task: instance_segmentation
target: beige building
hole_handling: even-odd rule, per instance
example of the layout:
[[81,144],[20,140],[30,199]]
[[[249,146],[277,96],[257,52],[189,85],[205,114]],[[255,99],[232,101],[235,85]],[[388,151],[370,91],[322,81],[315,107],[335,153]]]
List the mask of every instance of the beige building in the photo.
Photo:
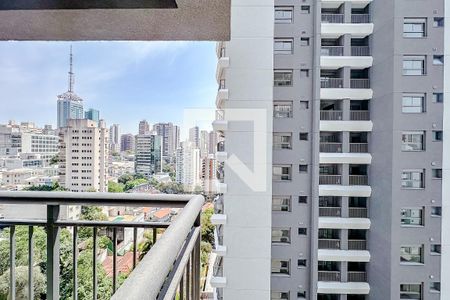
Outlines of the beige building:
[[59,172],[61,185],[73,192],[84,192],[88,191],[107,192],[108,151],[108,139],[109,133],[103,121],[100,121],[100,125],[91,120],[83,119],[69,120],[68,127],[61,128],[60,137],[60,155]]

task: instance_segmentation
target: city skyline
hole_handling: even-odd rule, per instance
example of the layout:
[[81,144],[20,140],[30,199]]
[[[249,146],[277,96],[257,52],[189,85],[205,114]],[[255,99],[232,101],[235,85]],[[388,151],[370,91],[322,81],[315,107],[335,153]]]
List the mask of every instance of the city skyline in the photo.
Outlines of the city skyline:
[[[216,83],[214,79],[215,67],[214,43],[170,42],[90,42],[65,43],[47,42],[23,42],[19,43],[3,42],[0,46],[0,50],[3,55],[0,59],[1,72],[4,76],[0,77],[0,99],[14,99],[14,101],[2,101],[3,108],[0,112],[0,123],[7,123],[10,119],[17,122],[31,121],[40,126],[50,124],[56,127],[56,120],[55,116],[57,95],[67,90],[68,52],[72,44],[74,55],[74,69],[77,93],[82,97],[85,109],[94,108],[100,111],[100,118],[105,120],[108,126],[116,123],[120,124],[123,133],[138,134],[138,121],[145,119],[151,124],[162,122],[171,122],[182,126],[184,109],[189,108],[212,108],[215,100]],[[211,129],[202,127],[207,123],[197,124],[203,129]],[[202,68],[202,72],[192,72],[198,68]],[[39,97],[39,101],[29,100]],[[145,78],[153,80],[147,82]]]

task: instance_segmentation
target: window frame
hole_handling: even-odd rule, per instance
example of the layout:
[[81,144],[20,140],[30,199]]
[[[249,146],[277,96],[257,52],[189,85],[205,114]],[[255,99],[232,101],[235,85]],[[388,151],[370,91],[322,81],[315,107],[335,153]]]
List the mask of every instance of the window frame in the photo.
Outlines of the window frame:
[[[400,264],[403,265],[424,265],[424,246],[425,245],[422,244],[418,245],[401,245],[400,248]],[[409,254],[407,251],[403,252],[404,250],[405,249],[409,249]],[[404,256],[409,256],[410,258],[408,259]],[[417,251],[418,249],[418,253],[414,253]]]
[[[274,23],[277,24],[290,24],[294,23],[294,7],[292,6],[275,6],[274,11]],[[283,17],[282,15],[281,17],[277,17],[277,12],[283,12]],[[290,12],[290,17],[285,17],[284,15],[286,12]]]
[[[409,190],[413,189],[424,189],[425,187],[425,170],[423,169],[412,169],[408,170],[403,170],[401,176],[401,188]],[[414,177],[414,173],[417,173],[421,176],[420,181],[418,179],[412,178]],[[405,173],[410,173],[409,179],[404,178]],[[412,182],[411,186],[403,184],[405,183],[403,182]],[[416,182],[421,182],[419,187],[414,184]]]
[[[401,108],[403,114],[418,114],[425,113],[426,111],[426,94],[424,93],[403,93],[402,95]],[[420,106],[419,104],[415,104],[414,102],[420,100]],[[420,108],[420,111],[416,111],[417,108]],[[404,104],[406,103],[404,102],[410,102],[408,103]]]
[[[294,54],[294,39],[292,38],[275,38],[274,41],[274,55],[289,55]],[[277,43],[282,43],[283,47],[282,48],[277,50]],[[284,45],[288,45],[286,44],[290,44],[290,49],[284,49]]]
[[[405,17],[403,21],[403,37],[406,38],[426,38],[427,36],[427,18],[413,17]],[[411,29],[414,29],[415,25],[416,26],[421,24],[422,30],[417,31],[413,30],[409,31],[405,31],[405,26],[411,26]],[[416,34],[420,34],[421,35],[416,35]]]
[[[403,76],[425,76],[427,73],[427,56],[425,55],[404,55],[402,61],[402,72]],[[410,68],[405,68],[405,63],[407,63],[412,64],[408,67]],[[419,64],[421,65],[416,67],[416,65],[420,65]]]

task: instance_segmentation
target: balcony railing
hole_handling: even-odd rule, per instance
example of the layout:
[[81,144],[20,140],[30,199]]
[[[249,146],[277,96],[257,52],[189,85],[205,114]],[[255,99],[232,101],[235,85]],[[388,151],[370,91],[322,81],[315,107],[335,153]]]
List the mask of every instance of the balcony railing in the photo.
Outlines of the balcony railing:
[[324,185],[340,185],[341,183],[342,176],[340,175],[320,175],[319,178],[319,184]]
[[344,14],[322,14],[322,18],[321,18],[323,23],[344,23]]
[[367,185],[369,184],[368,177],[367,175],[349,175],[349,184],[352,185]]
[[370,120],[370,112],[367,110],[351,110],[350,113],[350,120],[357,121],[363,121]]
[[223,268],[222,257],[218,257],[213,267],[213,276],[216,277],[223,277]]
[[368,212],[367,208],[361,207],[350,207],[349,210],[349,217],[352,218],[367,218],[368,214]]
[[216,214],[223,214],[224,212],[224,206],[223,195],[220,195],[216,197],[214,201],[214,209]]
[[320,113],[320,120],[342,120],[342,111],[338,110],[321,110]]
[[343,56],[344,54],[344,47],[342,46],[322,46],[321,49],[321,55],[324,56]]
[[217,152],[224,152],[225,150],[225,141],[221,141],[217,143]]
[[341,215],[341,208],[339,207],[319,207],[319,216],[324,217],[340,217]]
[[366,240],[353,240],[349,239],[348,242],[348,250],[367,250],[367,245]]
[[223,110],[218,110],[220,109],[216,110],[216,118],[214,119],[219,120],[224,120],[225,118],[225,111]]
[[348,271],[347,276],[347,281],[350,282],[366,282],[367,280],[367,273],[364,271]]
[[[46,300],[60,299],[60,232],[63,227],[72,227],[72,254],[73,259],[72,286],[74,292],[78,290],[77,266],[78,256],[78,229],[82,227],[91,228],[93,236],[93,248],[92,265],[97,267],[98,239],[99,228],[106,228],[112,230],[113,235],[112,242],[113,275],[112,300],[127,299],[135,300],[146,299],[173,299],[178,296],[187,296],[191,299],[200,299],[200,213],[204,200],[202,196],[180,195],[160,195],[130,194],[48,192],[0,192],[0,204],[10,204],[21,205],[26,210],[26,205],[39,204],[47,207],[47,216],[46,220],[26,219],[0,219],[0,227],[10,227],[10,291],[16,291],[16,260],[16,245],[15,228],[20,225],[29,226],[28,260],[29,274],[33,274],[34,227],[44,227],[46,232],[47,252],[46,263],[47,281]],[[103,206],[112,206],[165,207],[182,208],[172,223],[141,222],[122,222],[67,220],[60,220],[59,215],[61,206],[86,206],[94,205]],[[133,270],[121,286],[118,286],[117,241],[117,233],[124,228],[133,228]],[[139,263],[137,257],[137,228],[147,228],[153,230],[153,238],[156,242],[156,233],[158,228],[166,228],[163,234]],[[92,283],[92,290],[94,298],[98,296],[97,268],[93,266]],[[34,282],[33,276],[29,276],[27,286],[29,299],[33,299]],[[10,293],[9,298],[14,299],[15,295]],[[75,292],[73,299],[79,298]]]
[[369,14],[352,14],[351,17],[351,22],[354,23],[370,23],[370,21],[371,19]]
[[343,79],[341,78],[321,78],[321,88],[343,88]]
[[340,243],[340,239],[323,239],[319,238],[318,243],[318,248],[321,249],[340,249],[341,247]]
[[354,79],[350,79],[350,86],[351,88],[360,89],[366,89],[370,88],[370,79],[366,78],[352,78]]
[[318,271],[318,280],[321,281],[341,281],[341,275],[340,271]]
[[325,153],[341,153],[342,151],[342,143],[335,143],[327,142],[323,142],[321,143],[320,144],[320,152]]
[[350,153],[368,153],[368,143],[350,143]]
[[370,46],[351,46],[351,55],[354,56],[371,56]]

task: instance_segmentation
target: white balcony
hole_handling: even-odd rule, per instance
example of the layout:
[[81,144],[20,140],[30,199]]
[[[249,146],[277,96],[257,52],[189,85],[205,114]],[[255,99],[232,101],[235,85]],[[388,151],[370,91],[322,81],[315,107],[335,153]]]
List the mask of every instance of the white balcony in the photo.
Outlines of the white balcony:
[[320,92],[320,96],[322,100],[341,100],[345,99],[356,100],[365,100],[373,98],[373,90],[369,88],[360,89],[354,88],[321,88]]
[[319,217],[318,227],[321,229],[363,229],[365,230],[370,229],[371,224],[370,219],[366,218],[345,218],[325,217]]
[[373,23],[321,23],[321,38],[338,38],[343,35],[348,34],[353,38],[364,38],[373,33],[374,26]]
[[324,8],[338,8],[343,4],[346,2],[352,4],[352,8],[363,8],[365,7],[373,1],[371,0],[322,0],[321,3],[321,7]]
[[328,282],[318,281],[318,287],[317,292],[323,294],[369,294],[370,290],[370,287],[368,283],[360,282]]
[[218,60],[216,72],[216,79],[219,84],[221,79],[224,73],[225,69],[229,67],[229,61],[230,61],[229,57],[220,57]]
[[222,88],[220,90],[219,88],[216,98],[216,107],[219,108],[223,108],[223,103],[229,99],[229,94],[228,89]]
[[212,276],[210,281],[210,285],[214,288],[222,288],[226,287],[226,285],[227,281],[225,277],[222,277]]
[[227,130],[228,128],[228,121],[224,120],[214,120],[212,123],[213,130],[217,132],[222,132]]
[[218,256],[225,256],[227,251],[227,247],[223,245],[223,236],[220,235],[217,230],[217,226],[214,231],[214,239],[215,244],[212,250],[212,252],[216,254]]
[[319,185],[319,196],[331,196],[354,197],[370,197],[371,195],[372,190],[370,186],[360,186],[330,185]]
[[371,67],[373,64],[373,58],[370,56],[324,56],[322,55],[320,59],[320,65],[322,69],[338,69],[344,67],[349,67],[353,69],[363,69]]
[[345,131],[352,132],[368,132],[372,131],[373,126],[373,122],[371,121],[320,121],[320,130],[323,131],[336,131],[341,132]]
[[215,157],[216,155],[216,160],[219,162],[225,162],[227,160],[228,156],[227,152],[223,151],[217,151]]
[[218,193],[223,194],[227,192],[227,184],[223,183],[219,183],[221,182],[217,183],[217,189]]
[[346,262],[344,261],[351,262],[369,262],[371,257],[369,251],[361,250],[344,250],[324,249],[318,249],[318,261],[327,261]]
[[371,154],[367,153],[320,153],[320,163],[325,164],[371,164],[372,156]]
[[224,214],[213,214],[211,217],[211,224],[216,225],[222,225],[226,224],[227,218],[228,217]]

